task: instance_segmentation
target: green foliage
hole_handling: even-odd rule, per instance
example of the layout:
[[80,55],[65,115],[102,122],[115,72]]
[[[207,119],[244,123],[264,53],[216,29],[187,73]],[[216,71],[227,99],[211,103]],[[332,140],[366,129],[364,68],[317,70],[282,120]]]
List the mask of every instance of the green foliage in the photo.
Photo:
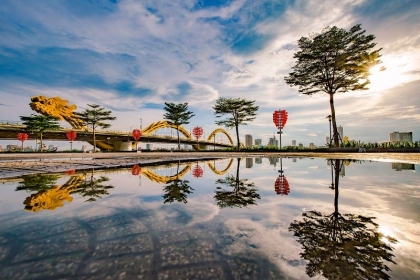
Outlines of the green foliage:
[[163,109],[167,112],[164,114],[164,118],[172,123],[177,126],[178,150],[179,149],[180,151],[180,144],[179,129],[178,131],[179,126],[185,124],[189,124],[189,120],[195,115],[194,113],[188,110],[188,104],[187,102],[178,104],[165,102],[165,106]]
[[94,177],[94,173],[93,169],[90,178],[85,180],[85,181],[80,183],[71,193],[76,193],[82,196],[83,197],[87,197],[89,198],[85,201],[87,202],[91,202],[96,201],[97,198],[102,198],[102,196],[109,195],[109,194],[108,190],[114,188],[114,186],[110,185],[102,184],[109,181],[110,180],[109,178],[105,176],[101,176],[98,178]]
[[293,71],[289,76],[285,77],[285,82],[291,86],[297,86],[300,93],[307,95],[311,95],[320,92],[324,92],[329,94],[335,147],[339,147],[333,95],[337,92],[344,92],[358,90],[366,90],[369,83],[369,68],[380,63],[380,49],[372,50],[376,44],[372,42],[375,38],[374,35],[366,35],[360,24],[353,26],[349,31],[334,26],[325,28],[322,33],[316,34],[309,37],[303,37],[298,41],[299,51],[294,54],[297,63],[292,67]]
[[256,200],[261,198],[257,191],[254,183],[247,183],[247,179],[240,179],[239,175],[240,158],[237,159],[237,168],[236,177],[232,175],[227,176],[223,179],[218,179],[215,184],[221,184],[227,186],[232,189],[226,190],[220,187],[216,187],[215,195],[214,197],[217,203],[220,208],[232,207],[237,207],[241,208],[250,205],[256,205]]
[[43,133],[47,131],[52,131],[61,129],[57,118],[47,115],[36,114],[32,114],[29,116],[20,116],[21,121],[22,119],[22,124],[26,126],[24,130],[30,133],[35,133],[40,140],[40,148],[42,152],[43,150]]
[[22,177],[22,181],[21,181],[16,189],[16,191],[24,190],[31,191],[42,191],[54,188],[59,177],[58,175],[50,174],[36,174],[32,175],[23,175]]
[[187,203],[187,196],[192,193],[193,189],[193,188],[189,186],[189,181],[187,180],[181,180],[177,179],[175,180],[170,180],[164,188],[165,194],[163,197],[164,199],[164,203],[171,203],[175,201],[186,203]]
[[255,99],[254,101],[238,98],[229,98],[219,97],[216,101],[216,103],[213,107],[216,118],[220,118],[226,115],[230,116],[223,120],[217,120],[214,122],[218,125],[223,125],[229,129],[235,128],[236,132],[237,140],[237,148],[239,151],[240,147],[239,132],[238,125],[247,125],[247,122],[252,122],[256,117],[259,106],[255,106]]
[[111,117],[112,111],[107,111],[99,105],[95,104],[87,104],[91,109],[87,108],[82,112],[75,112],[80,118],[86,126],[92,128],[93,132],[93,138],[94,152],[96,152],[96,136],[95,132],[97,128],[103,128],[101,129],[109,128],[111,125],[105,122],[107,121],[111,121],[116,119],[116,117],[112,116]]

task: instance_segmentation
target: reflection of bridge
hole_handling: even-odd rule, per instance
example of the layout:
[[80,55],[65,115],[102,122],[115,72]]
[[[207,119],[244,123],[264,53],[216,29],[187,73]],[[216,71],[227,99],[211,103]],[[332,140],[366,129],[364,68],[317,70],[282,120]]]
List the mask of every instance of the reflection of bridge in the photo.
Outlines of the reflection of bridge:
[[[233,140],[226,130],[219,128],[210,133],[206,140],[195,140],[193,137],[184,127],[179,126],[180,138],[181,144],[188,144],[197,149],[204,149],[208,146],[213,147],[230,147],[234,146]],[[131,150],[135,144],[135,139],[131,136],[131,132],[119,132],[96,130],[95,132],[97,145],[100,149],[107,150],[113,150],[124,151]],[[167,129],[177,129],[176,126],[166,121],[158,121],[150,125],[142,130],[142,135],[138,142],[141,143],[149,142],[166,143],[178,143],[177,137],[160,134],[157,132]],[[25,125],[13,124],[3,121],[0,125],[0,139],[7,140],[17,140],[17,133],[24,131]],[[70,129],[64,129],[56,131],[45,131],[43,134],[43,139],[48,140],[67,141],[66,134]],[[77,136],[76,141],[85,141],[91,143],[93,138],[93,131],[85,129],[71,129],[77,132]],[[216,141],[216,136],[221,134],[227,137],[227,142]],[[29,140],[36,140],[36,134],[28,132]]]
[[[142,175],[152,181],[165,184],[169,181],[177,179],[181,179],[184,176],[190,171],[192,167],[194,162],[184,162],[179,164],[181,169],[178,173],[174,174],[160,174],[159,169],[162,170],[162,166],[146,167],[141,168],[141,175]],[[219,170],[220,166],[216,166],[216,162],[219,163],[224,160],[214,160],[206,162],[211,171],[218,175],[222,175],[226,173],[231,167],[233,162],[233,158],[225,159],[230,161],[226,166],[223,166],[223,169]],[[163,169],[167,169],[165,171],[169,171],[168,169],[178,168],[178,163],[173,163],[169,165],[163,166]],[[182,165],[186,165],[183,168]],[[170,173],[175,173],[174,171]]]
[[[73,169],[72,172],[66,172],[71,174],[67,182],[60,186],[55,186],[49,189],[42,189],[26,198],[24,202],[25,206],[25,210],[36,212],[43,210],[55,210],[56,208],[64,206],[64,201],[73,202],[73,197],[71,196],[80,185],[86,182],[87,170],[75,174]],[[153,182],[165,184],[172,180],[180,179],[188,173],[191,169],[193,164],[202,163],[205,162],[193,161],[195,162],[188,161],[190,162],[181,162],[163,165],[147,166],[143,166],[140,171],[142,175]],[[233,158],[228,159],[215,159],[210,161],[206,161],[207,164],[213,172],[219,175],[223,175],[229,170],[233,162]],[[21,176],[21,178],[2,179],[1,182],[14,182],[21,183],[25,180]],[[91,176],[103,175],[110,171],[108,170],[96,170]],[[127,171],[126,167],[121,169],[112,171],[112,172]],[[175,166],[177,173],[172,175]],[[26,175],[29,176],[39,176],[39,174],[35,175]],[[165,172],[169,174],[161,174]],[[58,179],[59,175],[55,178]],[[26,189],[25,187],[21,189]]]

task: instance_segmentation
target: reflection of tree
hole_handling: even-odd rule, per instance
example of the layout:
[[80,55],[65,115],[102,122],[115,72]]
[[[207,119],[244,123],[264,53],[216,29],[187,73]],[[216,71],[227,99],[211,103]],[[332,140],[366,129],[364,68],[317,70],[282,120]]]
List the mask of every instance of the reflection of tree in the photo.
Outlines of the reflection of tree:
[[187,196],[192,193],[194,189],[189,186],[189,181],[187,180],[180,180],[179,177],[179,173],[180,161],[178,161],[176,175],[177,173],[177,178],[173,180],[169,180],[163,190],[167,193],[163,196],[164,200],[164,203],[171,203],[175,201],[187,203]]
[[31,175],[23,175],[22,177],[22,181],[16,189],[16,191],[24,190],[31,191],[39,191],[46,190],[54,188],[59,177],[58,175],[50,174],[35,174]]
[[86,176],[85,181],[78,185],[71,193],[76,193],[82,196],[83,197],[87,197],[89,198],[85,201],[87,202],[91,202],[96,201],[97,198],[102,198],[102,196],[109,195],[109,194],[108,190],[114,188],[112,185],[107,185],[102,183],[108,182],[110,180],[109,178],[105,176],[101,176],[97,179],[94,175],[94,171],[93,168],[90,177]]
[[256,205],[256,200],[261,198],[257,191],[254,183],[247,183],[247,179],[240,179],[239,176],[240,158],[237,158],[237,170],[236,177],[229,175],[223,179],[218,179],[215,184],[224,184],[234,189],[232,190],[227,190],[217,187],[216,193],[214,197],[217,202],[217,204],[220,208],[231,207],[238,207],[240,208],[245,207],[248,205]]
[[302,213],[303,221],[293,221],[288,230],[294,232],[294,236],[298,237],[298,242],[303,246],[304,252],[300,254],[307,262],[306,273],[311,277],[320,274],[329,279],[391,279],[386,272],[390,270],[388,266],[383,263],[384,260],[395,263],[393,260],[392,247],[387,244],[398,242],[393,237],[385,237],[378,232],[378,225],[373,221],[374,217],[367,217],[359,215],[347,214],[340,214],[338,210],[339,180],[339,175],[341,164],[340,160],[336,159],[334,165],[332,161],[335,173],[335,187],[334,212],[328,216],[316,211],[310,211]]
[[189,181],[187,180],[181,180],[178,179],[174,180],[170,180],[164,188],[164,191],[167,193],[163,196],[164,200],[164,203],[171,203],[175,201],[187,203],[187,196],[192,193],[194,189],[189,186]]

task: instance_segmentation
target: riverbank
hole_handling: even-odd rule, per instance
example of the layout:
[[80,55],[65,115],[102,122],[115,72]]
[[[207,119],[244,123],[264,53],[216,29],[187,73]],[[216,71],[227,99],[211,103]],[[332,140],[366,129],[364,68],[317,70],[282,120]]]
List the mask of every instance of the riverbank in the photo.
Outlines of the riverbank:
[[182,160],[207,160],[219,158],[246,157],[268,157],[301,157],[335,159],[343,159],[367,161],[394,162],[416,164],[420,164],[420,153],[327,153],[299,152],[295,153],[291,152],[270,153],[258,152],[160,152],[147,153],[119,152],[117,153],[40,153],[35,154],[27,153],[18,153],[0,154],[0,178],[8,178],[21,176],[25,174],[50,173],[55,173],[64,172],[72,170],[84,170],[93,168],[98,169],[109,168],[130,167],[136,164],[143,165],[156,164],[160,162],[166,162]]

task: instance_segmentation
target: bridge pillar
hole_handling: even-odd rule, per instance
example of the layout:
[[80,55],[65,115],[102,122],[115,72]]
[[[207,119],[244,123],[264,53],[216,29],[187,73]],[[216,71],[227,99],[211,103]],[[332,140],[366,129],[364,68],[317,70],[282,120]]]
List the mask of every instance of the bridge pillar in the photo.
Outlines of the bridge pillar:
[[114,151],[132,151],[133,147],[133,143],[130,141],[123,141],[125,142],[119,141],[113,141]]

